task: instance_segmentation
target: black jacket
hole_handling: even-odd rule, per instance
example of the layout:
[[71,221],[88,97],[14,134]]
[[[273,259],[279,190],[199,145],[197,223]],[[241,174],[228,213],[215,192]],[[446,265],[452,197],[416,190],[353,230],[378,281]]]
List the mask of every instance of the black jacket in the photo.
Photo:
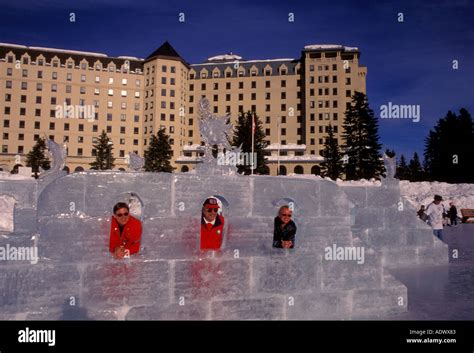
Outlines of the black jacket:
[[292,245],[291,248],[294,248],[295,242],[295,237],[297,229],[295,224],[291,219],[282,229],[281,226],[283,223],[279,217],[275,217],[274,222],[274,228],[273,247],[282,248],[282,241],[292,241]]

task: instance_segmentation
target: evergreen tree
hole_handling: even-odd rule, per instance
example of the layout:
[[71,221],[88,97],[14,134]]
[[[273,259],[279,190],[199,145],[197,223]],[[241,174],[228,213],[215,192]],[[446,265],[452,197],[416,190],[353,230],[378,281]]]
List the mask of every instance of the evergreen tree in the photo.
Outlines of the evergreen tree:
[[27,154],[26,159],[26,166],[32,168],[32,172],[34,172],[36,178],[38,178],[39,169],[40,167],[45,170],[50,168],[50,164],[49,160],[45,154],[46,148],[47,150],[45,139],[39,138],[36,142],[31,151]]
[[344,129],[343,138],[345,142],[344,147],[344,152],[348,155],[348,160],[345,166],[346,179],[351,180],[376,178],[380,176],[384,169],[380,153],[381,144],[379,144],[378,127],[377,119],[370,107],[366,95],[360,92],[355,92],[352,98],[351,106],[346,111],[343,126]]
[[172,151],[169,139],[169,136],[165,133],[165,129],[163,128],[158,131],[156,136],[152,134],[148,148],[145,152],[145,163],[144,167],[145,171],[152,172],[166,172],[171,173],[175,168],[172,167],[170,162],[172,155]]
[[429,133],[425,140],[424,161],[427,176],[430,180],[434,180],[457,183],[470,183],[474,182],[474,173],[472,173],[472,165],[474,158],[474,124],[470,114],[466,109],[462,108],[458,116],[449,110],[444,118],[440,119],[437,124]]
[[[239,147],[242,146],[242,152],[251,154],[252,148],[252,117],[254,117],[255,122],[254,145],[254,152],[257,158],[256,167],[253,172],[255,174],[267,174],[268,170],[265,157],[264,150],[267,145],[264,132],[262,123],[256,114],[249,111],[246,113],[240,112],[239,114],[237,123],[234,127],[231,145],[235,147]],[[238,165],[238,172],[247,175],[251,173],[250,165]]]
[[331,125],[328,126],[328,135],[324,145],[324,149],[321,153],[325,160],[321,164],[322,171],[322,175],[329,177],[334,180],[340,177],[343,171],[343,164],[341,158],[342,158],[338,144],[337,139],[334,135],[333,129]]
[[396,177],[400,180],[407,180],[408,178],[408,167],[406,161],[405,156],[402,154],[400,158],[400,161],[397,167]]
[[420,162],[418,154],[415,152],[412,159],[410,161],[408,167],[408,179],[411,181],[422,181],[424,176],[423,169]]
[[113,169],[115,157],[114,159],[113,154],[113,146],[112,142],[103,129],[102,132],[98,139],[97,143],[93,145],[93,146],[96,151],[96,160],[90,163],[92,169],[99,170],[108,170]]

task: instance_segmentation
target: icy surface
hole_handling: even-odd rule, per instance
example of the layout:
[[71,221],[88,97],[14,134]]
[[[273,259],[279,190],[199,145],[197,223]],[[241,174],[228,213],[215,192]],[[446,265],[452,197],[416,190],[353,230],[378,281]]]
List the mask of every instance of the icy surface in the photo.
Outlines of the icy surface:
[[0,208],[2,211],[2,215],[0,218],[0,231],[12,232],[14,228],[13,217],[15,201],[17,201],[12,197],[4,195],[0,195]]

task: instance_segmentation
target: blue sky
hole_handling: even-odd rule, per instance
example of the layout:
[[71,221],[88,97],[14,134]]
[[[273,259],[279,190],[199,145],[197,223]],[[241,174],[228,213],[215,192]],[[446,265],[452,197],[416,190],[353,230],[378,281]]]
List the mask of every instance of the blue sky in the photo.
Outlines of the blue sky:
[[[474,115],[474,1],[466,0],[339,1],[332,0],[314,1],[291,0],[283,1],[233,1],[179,0],[167,1],[113,0],[49,1],[27,0],[13,2],[0,0],[0,42],[100,52],[113,56],[124,55],[146,57],[167,39],[184,59],[191,63],[199,63],[211,56],[231,52],[248,59],[299,57],[304,44],[340,44],[359,47],[362,53],[361,64],[368,67],[367,92],[370,104],[376,115],[380,115],[380,106],[389,103],[421,106],[421,120],[416,123],[409,119],[379,119],[382,145],[410,157],[416,151],[422,156],[425,138],[430,128],[449,110],[457,111],[463,106]],[[76,22],[70,23],[69,16],[70,12],[75,12]],[[185,22],[179,22],[177,15],[181,12],[185,14]],[[288,22],[289,12],[294,13],[295,22]],[[453,60],[458,60],[459,69],[453,70]],[[398,13],[403,13],[403,22],[398,21]]]

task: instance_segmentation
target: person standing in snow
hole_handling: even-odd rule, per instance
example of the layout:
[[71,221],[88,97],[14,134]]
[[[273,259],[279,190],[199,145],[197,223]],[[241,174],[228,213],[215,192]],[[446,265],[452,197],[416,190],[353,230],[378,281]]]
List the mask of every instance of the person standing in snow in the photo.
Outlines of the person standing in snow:
[[216,198],[207,198],[204,203],[202,208],[201,227],[201,233],[200,246],[201,250],[217,250],[221,248],[223,236],[224,224],[224,217],[218,214],[219,208],[218,202]]
[[421,206],[417,213],[418,217],[425,222],[427,221],[427,216],[425,212],[425,207],[426,206],[422,205]]
[[129,214],[129,206],[123,202],[118,202],[113,209],[113,215],[111,223],[109,247],[109,251],[113,254],[114,258],[119,259],[127,258],[131,255],[139,252],[142,230],[142,226],[140,221]]
[[450,202],[450,208],[448,212],[448,215],[450,219],[450,224],[453,225],[457,225],[457,209],[453,202]]
[[292,212],[289,206],[286,205],[279,208],[278,216],[274,220],[274,228],[273,247],[289,249],[293,249],[295,244],[295,237],[297,228],[295,223],[291,220]]
[[425,212],[428,217],[428,222],[433,230],[433,234],[443,241],[443,220],[445,213],[445,209],[441,201],[444,201],[440,195],[434,195],[434,201],[428,205]]

